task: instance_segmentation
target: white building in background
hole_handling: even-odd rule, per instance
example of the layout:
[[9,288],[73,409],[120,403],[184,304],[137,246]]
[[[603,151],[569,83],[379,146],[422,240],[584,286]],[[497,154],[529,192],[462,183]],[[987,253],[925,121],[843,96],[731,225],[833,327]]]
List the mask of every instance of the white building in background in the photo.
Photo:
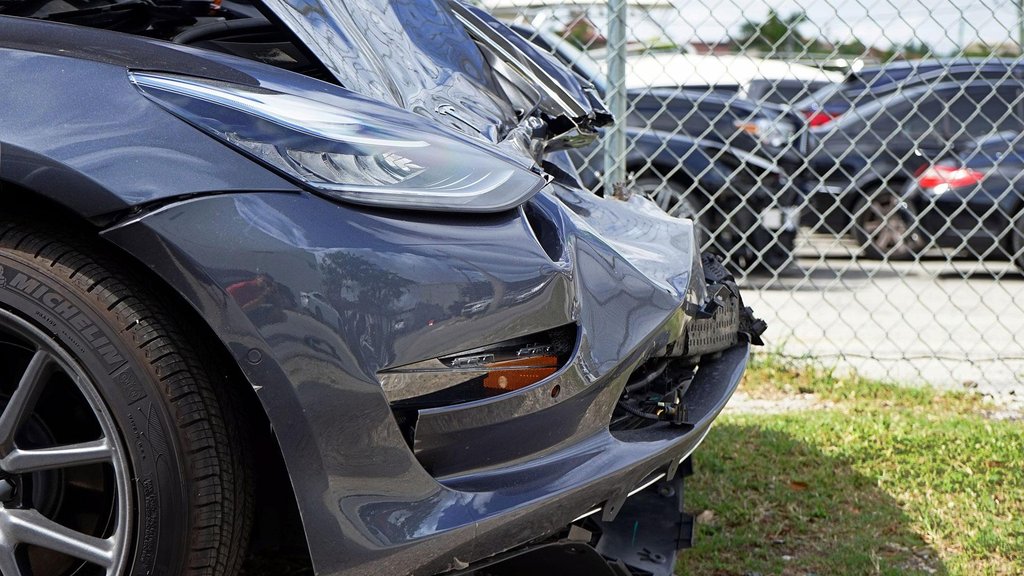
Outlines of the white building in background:
[[652,53],[629,58],[626,82],[627,88],[668,87],[684,86],[709,87],[735,86],[743,88],[758,80],[778,81],[783,80],[799,81],[805,84],[840,82],[842,74],[824,71],[819,68],[781,60],[757,58],[744,55],[711,55]]

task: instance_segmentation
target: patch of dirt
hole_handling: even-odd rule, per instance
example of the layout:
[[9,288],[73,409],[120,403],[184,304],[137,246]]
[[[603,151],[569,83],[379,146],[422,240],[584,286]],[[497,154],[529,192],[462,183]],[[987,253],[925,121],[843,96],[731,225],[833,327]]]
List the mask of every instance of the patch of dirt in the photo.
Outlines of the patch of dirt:
[[735,393],[725,408],[724,413],[743,414],[778,414],[790,412],[817,409],[829,409],[835,407],[835,402],[823,400],[814,394],[786,395],[775,397],[752,397],[740,391]]

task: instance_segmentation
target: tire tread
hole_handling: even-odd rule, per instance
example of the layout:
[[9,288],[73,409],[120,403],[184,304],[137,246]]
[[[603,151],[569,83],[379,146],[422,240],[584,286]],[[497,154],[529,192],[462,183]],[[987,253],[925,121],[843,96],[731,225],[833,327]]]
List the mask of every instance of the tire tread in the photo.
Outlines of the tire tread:
[[97,312],[107,309],[106,322],[111,329],[117,330],[125,346],[136,351],[136,358],[149,369],[174,417],[190,492],[190,537],[183,576],[234,576],[240,569],[253,518],[251,468],[244,445],[244,429],[240,415],[231,410],[233,395],[239,392],[231,386],[222,385],[226,372],[218,368],[220,362],[203,351],[208,347],[195,344],[197,330],[183,322],[176,308],[179,304],[162,297],[95,239],[35,224],[4,219],[0,224],[0,249],[59,276],[65,286],[95,306]]

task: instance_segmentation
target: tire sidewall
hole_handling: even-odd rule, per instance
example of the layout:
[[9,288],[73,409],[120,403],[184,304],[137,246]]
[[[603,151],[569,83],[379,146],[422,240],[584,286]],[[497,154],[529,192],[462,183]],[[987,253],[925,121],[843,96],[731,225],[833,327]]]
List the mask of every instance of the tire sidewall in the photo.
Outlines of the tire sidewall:
[[62,278],[40,266],[38,261],[25,261],[21,253],[0,249],[0,306],[33,324],[51,336],[78,363],[94,384],[118,430],[122,453],[127,456],[128,482],[133,492],[128,499],[134,508],[128,534],[128,575],[181,575],[187,550],[188,506],[187,483],[180,458],[180,442],[175,433],[174,418],[140,349],[126,342],[130,337],[111,328],[128,322],[105,308],[95,295],[86,292],[89,281],[81,276],[73,280]]

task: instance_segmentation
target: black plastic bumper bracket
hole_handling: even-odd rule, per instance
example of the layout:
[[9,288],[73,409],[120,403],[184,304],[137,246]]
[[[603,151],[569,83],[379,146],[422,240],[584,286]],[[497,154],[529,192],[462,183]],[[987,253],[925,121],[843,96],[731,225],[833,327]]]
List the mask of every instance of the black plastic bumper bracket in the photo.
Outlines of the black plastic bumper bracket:
[[641,574],[655,576],[671,576],[674,570],[676,555],[679,550],[692,546],[694,535],[693,517],[683,511],[683,482],[682,477],[660,482],[626,500],[613,522],[601,522],[602,535],[596,546],[597,551],[606,559],[619,561],[630,569],[632,574]]

